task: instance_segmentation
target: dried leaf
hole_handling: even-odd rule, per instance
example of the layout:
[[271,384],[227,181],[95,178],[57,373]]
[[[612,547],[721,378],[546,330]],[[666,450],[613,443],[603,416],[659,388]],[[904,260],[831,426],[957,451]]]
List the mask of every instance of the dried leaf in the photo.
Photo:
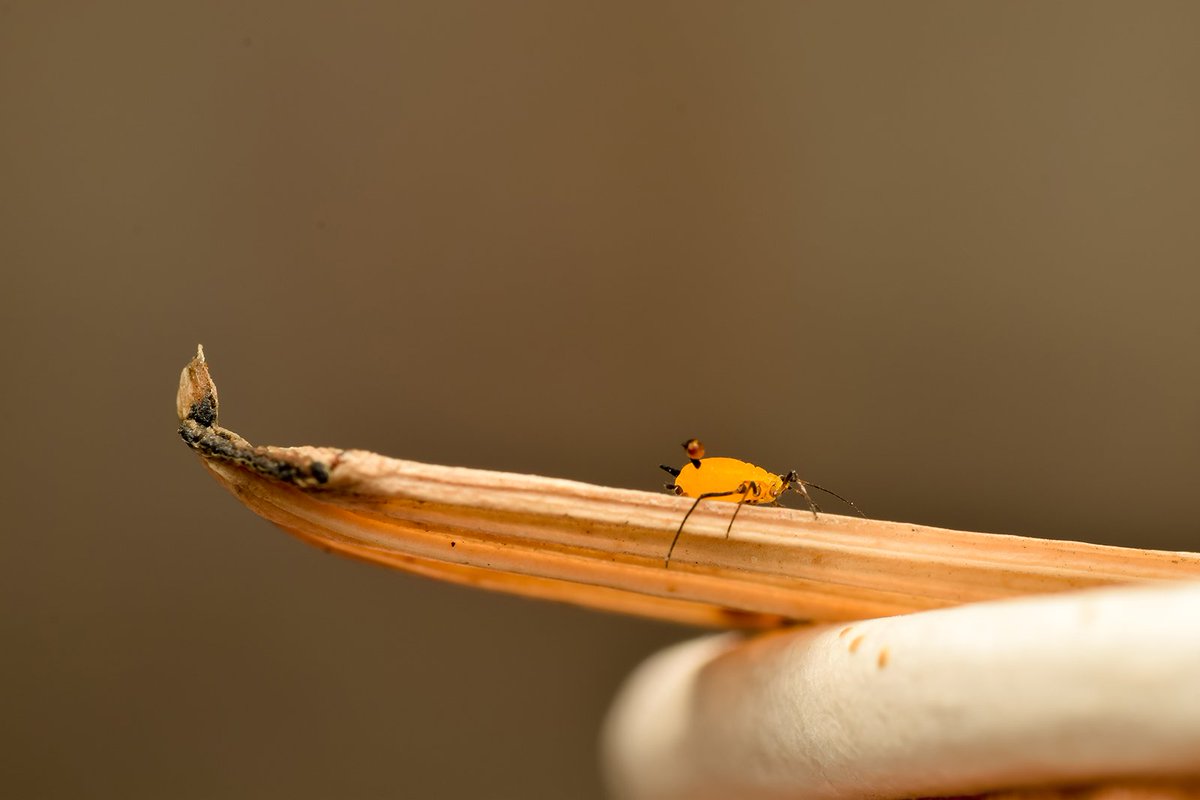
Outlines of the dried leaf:
[[1112,584],[1200,577],[1200,555],[956,531],[890,522],[776,508],[744,507],[728,540],[724,535],[734,504],[702,503],[690,519],[667,569],[662,557],[692,501],[671,495],[610,488],[551,478],[415,463],[363,451],[313,447],[259,447],[218,425],[218,396],[201,349],[182,372],[177,403],[182,437],[216,479],[255,512],[301,538],[326,549],[422,575],[483,588],[657,618],[717,627],[771,627],[801,621],[840,621],[886,616],[986,600]]

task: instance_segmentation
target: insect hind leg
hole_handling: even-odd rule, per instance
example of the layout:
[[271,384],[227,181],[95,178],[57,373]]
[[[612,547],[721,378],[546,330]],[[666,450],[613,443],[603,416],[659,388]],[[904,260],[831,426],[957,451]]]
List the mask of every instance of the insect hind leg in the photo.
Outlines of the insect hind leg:
[[[669,568],[671,556],[679,539],[683,529],[688,519],[702,500],[718,497],[724,497],[739,494],[745,494],[745,491],[740,491],[736,490],[725,492],[714,492],[701,494],[696,497],[695,501],[682,520],[679,527],[675,533],[668,551],[664,560],[664,568]],[[738,508],[743,504],[739,503]]]

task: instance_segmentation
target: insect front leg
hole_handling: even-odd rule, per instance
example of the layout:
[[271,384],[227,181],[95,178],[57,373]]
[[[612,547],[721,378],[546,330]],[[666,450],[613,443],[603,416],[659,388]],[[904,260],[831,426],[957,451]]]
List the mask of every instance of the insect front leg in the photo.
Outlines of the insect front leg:
[[799,478],[796,471],[792,470],[785,478],[785,484],[798,491],[803,495],[813,514],[815,520],[818,518],[819,507],[812,498],[808,491],[806,482]]

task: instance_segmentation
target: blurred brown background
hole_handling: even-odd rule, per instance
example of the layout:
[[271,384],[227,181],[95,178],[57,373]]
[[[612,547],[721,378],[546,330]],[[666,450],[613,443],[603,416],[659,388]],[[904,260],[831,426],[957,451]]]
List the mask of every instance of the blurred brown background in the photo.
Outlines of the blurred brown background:
[[684,438],[837,488],[875,516],[955,527],[1162,548],[1200,549],[1196,514],[1200,229],[1200,6],[1190,3],[200,3],[64,3],[0,2],[0,200],[6,516],[0,546],[0,795],[24,798],[598,798],[603,790],[593,756],[598,725],[620,679],[650,652],[696,631],[449,587],[319,553],[258,520],[210,480],[176,436],[173,401],[178,371],[203,341],[223,397],[223,422],[258,443],[360,446],[396,456],[656,490]]

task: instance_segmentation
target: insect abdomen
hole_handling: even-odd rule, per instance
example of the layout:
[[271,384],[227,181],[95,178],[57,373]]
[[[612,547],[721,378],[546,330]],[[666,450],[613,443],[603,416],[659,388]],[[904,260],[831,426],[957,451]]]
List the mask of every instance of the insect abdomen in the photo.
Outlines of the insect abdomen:
[[[722,493],[729,492],[734,494],[714,497],[710,499],[731,502],[764,503],[772,502],[776,495],[771,494],[771,487],[781,481],[778,477],[755,465],[732,458],[712,457],[700,460],[700,468],[691,463],[684,464],[675,480],[675,484],[684,496],[697,497],[703,494]],[[736,493],[738,488],[751,483],[749,494]]]

